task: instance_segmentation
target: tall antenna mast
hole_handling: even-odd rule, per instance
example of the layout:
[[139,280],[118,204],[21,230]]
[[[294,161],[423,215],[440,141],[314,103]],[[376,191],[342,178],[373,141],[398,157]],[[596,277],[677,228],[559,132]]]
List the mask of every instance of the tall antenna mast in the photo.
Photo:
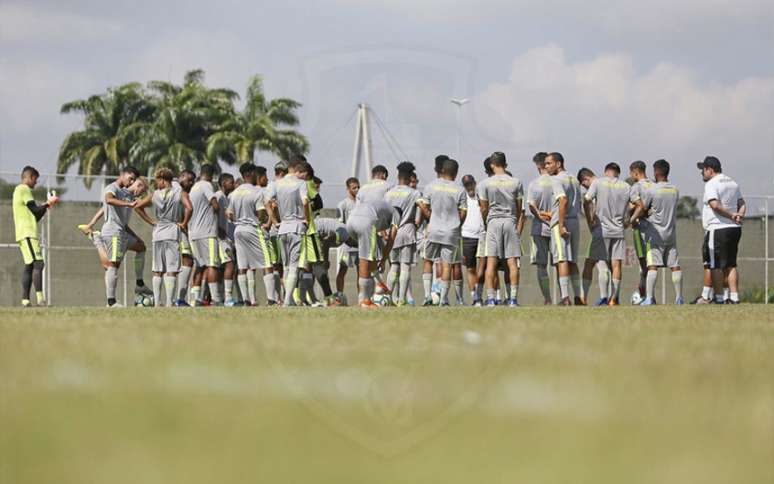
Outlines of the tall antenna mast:
[[353,150],[352,169],[352,177],[359,177],[361,158],[364,158],[365,163],[366,175],[370,175],[372,167],[371,148],[371,143],[368,116],[368,105],[362,102],[358,106],[354,146]]

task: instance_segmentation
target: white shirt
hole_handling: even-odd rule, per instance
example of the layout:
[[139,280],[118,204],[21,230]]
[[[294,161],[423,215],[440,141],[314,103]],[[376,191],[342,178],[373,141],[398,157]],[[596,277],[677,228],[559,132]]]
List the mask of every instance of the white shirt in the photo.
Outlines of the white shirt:
[[466,194],[467,198],[467,214],[464,222],[462,226],[462,237],[469,238],[479,238],[482,233],[483,235],[483,222],[480,209],[478,197],[471,197]]
[[705,183],[703,199],[702,218],[703,226],[705,230],[711,230],[732,227],[740,227],[733,220],[719,215],[708,205],[711,200],[717,200],[721,206],[732,213],[736,212],[738,208],[738,203],[742,196],[741,192],[737,183],[731,178],[726,175],[721,173],[716,175]]

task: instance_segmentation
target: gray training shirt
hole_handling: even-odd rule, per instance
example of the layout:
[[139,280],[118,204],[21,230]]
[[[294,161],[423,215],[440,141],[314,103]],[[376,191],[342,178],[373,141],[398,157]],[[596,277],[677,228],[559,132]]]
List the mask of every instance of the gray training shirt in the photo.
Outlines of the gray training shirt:
[[499,218],[509,218],[515,220],[518,214],[516,206],[516,202],[523,199],[523,185],[519,179],[506,174],[495,175],[484,180],[480,183],[477,189],[480,201],[488,201],[489,207],[486,222]]
[[604,238],[615,239],[620,239],[624,237],[624,221],[630,199],[630,187],[626,182],[617,178],[603,177],[594,180],[585,195],[586,200],[595,202],[595,213],[601,224]]
[[216,196],[211,182],[200,180],[193,185],[190,192],[190,197],[193,211],[189,225],[189,240],[195,240],[217,237],[218,220],[216,211],[212,207],[210,203]]
[[362,185],[358,193],[357,198],[357,202],[373,202],[383,200],[386,193],[391,189],[391,185],[385,180],[377,179],[373,179]]
[[344,243],[349,237],[345,224],[334,218],[319,217],[315,219],[315,225],[316,231],[319,236],[322,243],[327,247],[336,247]]
[[291,233],[302,234],[306,232],[307,226],[304,210],[304,201],[308,199],[308,187],[307,182],[293,175],[287,175],[270,186],[267,199],[276,199],[281,222],[278,231],[278,235]]
[[229,206],[229,197],[221,190],[216,191],[216,198],[219,204],[218,219],[218,228],[225,233],[227,238],[233,241],[234,228],[234,224],[227,219],[226,212]]
[[417,207],[417,202],[421,197],[420,192],[406,185],[398,185],[388,191],[385,195],[385,200],[398,210],[400,217],[400,221],[395,241],[393,247],[398,248],[416,243],[416,227],[415,223]]
[[[543,174],[531,181],[528,186],[527,193],[527,203],[535,206],[539,212],[550,212],[553,204],[553,191],[551,178],[548,174]],[[538,236],[550,237],[550,225],[539,218],[534,218],[531,225],[531,235]]]
[[373,202],[367,202],[359,203],[353,210],[350,215],[350,222],[354,219],[362,219],[368,222],[369,225],[374,224],[377,232],[383,231],[388,229],[393,225],[398,226],[400,220],[396,210],[390,204],[383,200]]
[[178,225],[180,221],[180,210],[182,194],[182,189],[175,181],[170,188],[153,191],[152,202],[156,216],[157,222],[153,229],[152,240],[154,241],[179,240],[180,231]]
[[107,186],[103,194],[103,208],[105,220],[101,230],[102,236],[120,236],[125,232],[133,209],[130,207],[118,207],[108,204],[106,197],[107,193],[112,193],[117,200],[132,202],[135,198],[126,188],[121,188],[116,181]]
[[659,182],[651,184],[649,188],[641,192],[641,199],[647,211],[649,223],[648,228],[648,233],[652,235],[657,235],[656,242],[660,245],[674,245],[676,242],[676,209],[679,197],[679,191],[674,185],[668,182]]
[[246,227],[252,230],[261,224],[255,211],[264,210],[264,197],[265,193],[262,188],[248,183],[244,183],[235,189],[229,196],[229,211],[233,214],[236,230],[240,227]]
[[572,220],[577,221],[579,213],[581,213],[581,202],[582,198],[580,189],[580,185],[576,179],[566,171],[562,171],[556,175],[551,176],[553,193],[552,214],[550,225],[552,227],[558,224],[559,218],[559,202],[562,197],[567,197],[566,220]]
[[454,246],[458,245],[461,238],[461,229],[460,210],[467,210],[467,195],[463,187],[450,180],[437,179],[424,188],[421,200],[431,208],[431,215],[428,225],[427,240],[431,242]]
[[337,207],[339,219],[342,223],[346,224],[349,218],[351,212],[354,208],[356,204],[356,200],[348,197],[340,201]]

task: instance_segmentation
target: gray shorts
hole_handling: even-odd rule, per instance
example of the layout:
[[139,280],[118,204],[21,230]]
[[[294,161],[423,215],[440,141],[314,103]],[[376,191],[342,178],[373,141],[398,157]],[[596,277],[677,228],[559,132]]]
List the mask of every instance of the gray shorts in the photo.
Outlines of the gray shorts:
[[391,262],[394,263],[408,264],[410,265],[415,263],[416,259],[416,244],[409,244],[398,248],[394,248],[391,250],[390,257]]
[[159,273],[176,273],[180,271],[181,260],[180,251],[180,244],[178,240],[162,240],[153,242],[153,251],[152,272]]
[[264,269],[272,267],[272,250],[271,243],[265,231],[259,227],[252,229],[243,229],[237,228],[234,235],[235,239],[235,251],[238,270],[255,270]]
[[508,218],[497,218],[489,221],[487,225],[485,248],[485,257],[497,257],[501,259],[505,259],[521,257],[521,253],[520,238],[517,232],[515,220]]
[[674,268],[679,267],[680,264],[677,246],[673,244],[666,244],[656,245],[649,241],[646,244],[646,261],[648,266]]
[[587,258],[597,261],[605,261],[609,260],[608,250],[602,233],[601,225],[597,224],[591,231],[591,239],[589,243],[589,247],[587,253]]
[[614,260],[623,260],[625,257],[625,247],[626,249],[625,239],[621,238],[604,238],[604,244],[606,251],[607,259],[604,259],[609,261]]
[[228,238],[224,239],[218,239],[219,249],[219,253],[220,263],[223,264],[234,261],[235,254],[234,247],[234,242]]
[[484,232],[479,238],[476,252],[476,256],[477,258],[481,258],[485,257],[486,236],[486,232]]
[[337,258],[339,265],[344,265],[349,268],[357,267],[359,262],[357,248],[351,248],[345,244],[341,244],[337,249]]
[[191,245],[189,239],[187,235],[181,231],[180,234],[179,245],[180,243],[180,250],[181,256],[185,256],[192,257],[192,252]]
[[456,264],[461,263],[461,256],[462,250],[461,243],[454,245],[428,241],[425,248],[424,259],[435,261],[439,261],[443,263]]
[[[94,238],[94,245],[99,250],[104,250],[109,261],[116,263],[121,263],[129,246],[130,236],[125,233],[120,235],[107,236],[103,235]],[[133,236],[132,240],[136,240]]]
[[580,228],[577,220],[567,220],[565,226],[569,233],[568,237],[561,237],[558,225],[554,225],[551,229],[551,254],[553,263],[556,264],[560,262],[568,262],[577,263],[578,259],[578,248],[580,236]]
[[351,237],[358,241],[358,256],[361,260],[378,261],[382,259],[383,240],[377,233],[375,222],[363,217],[354,217],[349,219],[347,225],[347,229]]
[[199,239],[190,241],[193,257],[196,263],[200,267],[220,267],[219,246],[217,237],[209,237],[207,238]]
[[287,233],[278,235],[278,241],[282,263],[285,268],[293,266],[298,267],[302,264],[301,257],[303,242],[303,234],[297,233]]
[[548,265],[551,253],[551,237],[539,235],[531,235],[531,264],[543,267]]

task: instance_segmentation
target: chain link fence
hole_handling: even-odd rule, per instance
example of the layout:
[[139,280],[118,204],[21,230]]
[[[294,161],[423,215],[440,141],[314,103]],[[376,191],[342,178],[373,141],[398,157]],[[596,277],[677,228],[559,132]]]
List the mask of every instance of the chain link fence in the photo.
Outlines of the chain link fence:
[[[105,304],[103,274],[94,245],[76,228],[80,224],[86,224],[100,207],[100,195],[103,187],[112,180],[100,176],[90,177],[87,185],[85,177],[78,175],[41,174],[34,194],[38,202],[44,202],[46,191],[56,190],[62,201],[39,222],[40,238],[46,264],[44,287],[48,302],[59,306],[95,306]],[[770,274],[774,261],[774,229],[771,224],[774,208],[774,197],[746,196],[748,215],[744,225],[739,261],[741,297],[748,302],[766,302],[771,296]],[[0,172],[0,274],[4,283],[0,296],[0,306],[19,305],[21,297],[22,258],[15,239],[11,202],[13,189],[19,182],[19,172]],[[684,273],[684,291],[687,299],[701,293],[702,271],[701,251],[703,232],[700,220],[680,219],[678,223],[678,241],[681,263]],[[522,260],[520,291],[520,300],[525,304],[542,304],[534,267],[529,264],[529,247],[526,236],[522,243],[525,256]],[[627,230],[627,256],[624,266],[622,297],[627,300],[638,284],[638,269],[630,232]],[[344,183],[323,183],[321,191],[325,206],[324,216],[334,216],[336,204],[347,195]],[[118,294],[123,301],[132,300],[134,285],[133,254],[128,254],[120,271]],[[145,270],[145,280],[150,281],[150,266],[151,228],[138,217],[133,216],[130,225],[149,247]],[[673,301],[674,295],[668,271],[659,276],[660,301]],[[415,299],[422,301],[421,267],[416,267],[412,276]],[[347,291],[351,301],[355,296],[356,271],[350,270],[347,276]],[[589,234],[583,226],[581,248],[587,247]],[[465,281],[465,300],[470,303],[469,292]],[[321,179],[342,178],[320,173]],[[592,299],[597,295],[596,282],[592,287]],[[529,235],[529,220],[523,234]],[[335,267],[329,276],[335,281]]]

